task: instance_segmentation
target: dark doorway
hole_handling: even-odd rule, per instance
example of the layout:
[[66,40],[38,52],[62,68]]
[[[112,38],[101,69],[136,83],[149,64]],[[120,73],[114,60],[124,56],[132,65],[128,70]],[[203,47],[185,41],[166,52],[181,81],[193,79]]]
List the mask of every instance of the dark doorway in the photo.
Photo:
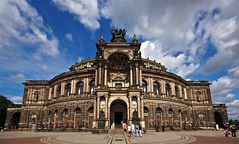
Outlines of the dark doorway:
[[222,116],[220,112],[214,112],[215,123],[218,124],[219,128],[222,128],[223,127]]
[[120,99],[116,99],[118,100],[114,100],[111,104],[110,115],[110,127],[113,128],[113,127],[116,128],[121,128],[122,126],[122,122],[128,123],[127,122],[127,104],[122,100]]
[[19,125],[20,117],[20,112],[15,112],[13,115],[11,123],[12,123],[12,128],[14,129],[18,129]]
[[121,125],[122,120],[123,122],[123,112],[115,112],[115,125],[116,127],[120,127]]

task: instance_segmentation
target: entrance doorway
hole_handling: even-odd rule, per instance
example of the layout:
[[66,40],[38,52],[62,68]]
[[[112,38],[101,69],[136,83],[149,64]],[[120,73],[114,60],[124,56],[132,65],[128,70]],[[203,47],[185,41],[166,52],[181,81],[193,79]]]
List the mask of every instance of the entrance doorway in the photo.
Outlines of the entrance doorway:
[[122,126],[122,122],[127,123],[127,105],[123,100],[117,99],[119,100],[115,100],[111,103],[110,110],[110,124],[111,128],[121,128]]
[[115,118],[115,125],[117,125],[121,124],[121,123],[123,120],[123,112],[116,112],[114,113],[115,117],[114,120]]
[[222,128],[223,127],[222,116],[220,112],[216,111],[215,113],[214,111],[215,123],[218,124],[219,128]]
[[12,125],[10,126],[14,129],[18,129],[19,127],[20,115],[22,114],[19,112],[15,112],[12,117],[11,123]]

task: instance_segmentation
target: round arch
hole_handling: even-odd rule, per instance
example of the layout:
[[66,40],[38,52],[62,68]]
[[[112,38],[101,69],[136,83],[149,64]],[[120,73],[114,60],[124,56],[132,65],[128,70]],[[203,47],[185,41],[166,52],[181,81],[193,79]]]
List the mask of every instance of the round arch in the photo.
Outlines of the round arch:
[[21,113],[18,111],[14,113],[12,117],[11,124],[12,122],[13,129],[18,129],[19,125],[20,117]]
[[223,126],[222,115],[219,111],[215,111],[214,113],[215,123],[218,124],[219,128],[222,128]]
[[124,100],[120,99],[115,99],[117,100],[112,101],[110,105],[110,126],[113,128],[120,128],[122,122],[127,123],[128,116],[127,115],[127,104]]
[[128,66],[129,58],[127,54],[120,52],[114,52],[116,53],[111,53],[113,54],[109,55],[108,59],[109,63],[109,68],[115,70],[123,70],[128,68]]

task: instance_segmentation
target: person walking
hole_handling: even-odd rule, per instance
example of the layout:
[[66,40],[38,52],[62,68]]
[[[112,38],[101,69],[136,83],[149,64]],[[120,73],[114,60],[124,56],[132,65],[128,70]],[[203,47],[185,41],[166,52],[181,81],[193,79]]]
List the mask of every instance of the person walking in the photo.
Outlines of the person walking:
[[135,134],[135,126],[132,122],[131,126],[131,130],[133,137]]
[[142,137],[142,127],[139,123],[139,136]]
[[131,132],[132,128],[131,130],[131,125],[129,124],[127,129],[128,131],[129,137],[131,137],[131,135],[132,131]]
[[231,127],[231,133],[232,137],[236,137],[236,127],[237,126],[233,125]]
[[139,137],[139,125],[137,123],[135,127],[136,131],[136,137]]

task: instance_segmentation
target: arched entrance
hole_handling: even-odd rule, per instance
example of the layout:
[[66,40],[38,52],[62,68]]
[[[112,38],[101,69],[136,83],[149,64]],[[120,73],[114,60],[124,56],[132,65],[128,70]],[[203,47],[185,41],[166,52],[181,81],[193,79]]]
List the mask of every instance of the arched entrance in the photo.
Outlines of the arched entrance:
[[18,129],[19,125],[20,117],[20,112],[15,112],[12,117],[11,124],[12,122],[12,128],[14,129]]
[[223,127],[222,116],[220,112],[216,111],[217,112],[214,112],[215,123],[218,124],[219,128],[222,128]]
[[117,99],[119,100],[115,100],[111,103],[110,108],[110,126],[113,128],[121,128],[121,122],[127,123],[127,105],[123,100]]

